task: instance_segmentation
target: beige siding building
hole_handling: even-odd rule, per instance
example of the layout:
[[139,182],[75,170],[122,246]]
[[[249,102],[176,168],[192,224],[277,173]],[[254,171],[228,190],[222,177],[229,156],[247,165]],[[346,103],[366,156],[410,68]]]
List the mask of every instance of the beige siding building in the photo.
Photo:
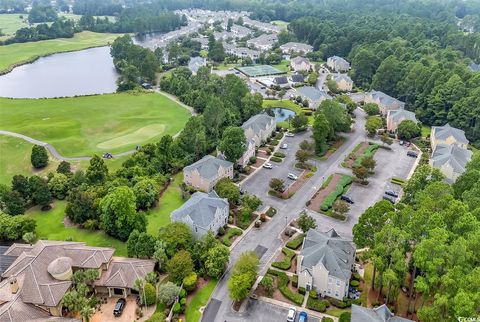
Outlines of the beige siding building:
[[350,63],[345,60],[344,58],[337,56],[334,56],[327,58],[327,66],[334,71],[339,72],[345,72],[349,70],[350,68]]
[[352,91],[353,86],[353,82],[351,78],[348,75],[344,74],[335,74],[332,76],[332,80],[334,80],[339,90],[344,91]]
[[188,166],[183,169],[184,179],[184,183],[195,188],[196,189],[208,192],[212,190],[218,181],[223,178],[233,178],[233,163],[208,155],[200,160]]
[[436,126],[432,127],[430,138],[431,138],[431,146],[433,151],[438,144],[450,145],[455,144],[465,149],[468,147],[469,142],[465,135],[464,131],[451,126],[447,123],[446,125],[442,126]]
[[398,126],[401,122],[406,120],[410,120],[416,123],[418,123],[417,119],[416,118],[415,113],[405,110],[392,110],[387,112],[387,130],[393,133],[397,131]]
[[295,71],[309,71],[312,69],[312,65],[309,60],[308,58],[298,56],[290,60],[290,67]]
[[378,105],[381,112],[383,116],[387,115],[388,111],[394,110],[405,109],[405,103],[398,100],[380,91],[372,91],[365,94],[364,101],[365,104],[369,103],[373,103]]
[[342,238],[338,235],[334,229],[324,233],[314,230],[309,230],[302,245],[302,249],[298,257],[297,264],[298,286],[303,287],[307,290],[316,290],[318,294],[335,298],[341,300],[348,295],[348,289],[354,263],[355,253],[355,248],[352,242]]
[[258,114],[253,116],[249,119],[243,123],[242,127],[244,130],[247,141],[252,139],[255,143],[255,146],[259,146],[266,141],[269,136],[275,131],[276,127],[276,123],[275,118],[270,116],[266,114]]

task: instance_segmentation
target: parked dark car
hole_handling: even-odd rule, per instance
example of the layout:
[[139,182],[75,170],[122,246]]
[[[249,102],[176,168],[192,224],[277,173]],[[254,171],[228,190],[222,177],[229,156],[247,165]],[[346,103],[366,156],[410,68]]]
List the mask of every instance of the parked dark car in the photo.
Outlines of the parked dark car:
[[352,198],[346,195],[342,195],[340,198],[341,200],[346,202],[350,204],[354,204],[354,202]]
[[416,152],[412,151],[408,151],[407,154],[407,156],[415,158],[419,157],[418,156],[418,154]]
[[395,204],[396,200],[396,199],[390,196],[385,195],[384,194],[383,199],[388,201],[392,203],[393,204]]
[[386,190],[385,193],[386,195],[391,196],[397,198],[398,198],[398,193],[392,190]]
[[117,302],[114,308],[113,313],[115,317],[118,317],[122,315],[124,309],[126,304],[126,300],[122,298],[120,298]]

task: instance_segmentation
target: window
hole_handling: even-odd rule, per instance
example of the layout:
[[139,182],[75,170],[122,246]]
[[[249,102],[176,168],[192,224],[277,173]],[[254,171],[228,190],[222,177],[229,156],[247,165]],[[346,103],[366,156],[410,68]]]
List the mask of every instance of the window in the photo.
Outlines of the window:
[[336,282],[337,287],[338,286],[340,285],[340,281],[338,279]]
[[330,294],[331,294],[331,289],[328,289],[327,293]]
[[335,294],[336,297],[339,297],[339,295],[337,291]]

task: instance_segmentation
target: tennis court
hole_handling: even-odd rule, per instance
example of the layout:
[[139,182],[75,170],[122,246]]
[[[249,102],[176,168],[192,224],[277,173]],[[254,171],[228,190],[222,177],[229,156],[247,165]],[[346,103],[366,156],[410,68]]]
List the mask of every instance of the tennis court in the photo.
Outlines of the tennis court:
[[285,73],[269,65],[255,65],[253,66],[248,66],[235,68],[239,71],[249,77],[253,77],[264,76],[281,74]]

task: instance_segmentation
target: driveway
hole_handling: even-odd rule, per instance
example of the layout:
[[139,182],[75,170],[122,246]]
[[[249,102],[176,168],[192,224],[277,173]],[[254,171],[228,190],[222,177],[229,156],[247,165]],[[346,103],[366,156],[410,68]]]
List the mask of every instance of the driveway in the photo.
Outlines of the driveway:
[[140,321],[144,321],[148,319],[154,312],[156,308],[155,304],[149,307],[145,310],[142,306],[142,308],[144,315],[143,317],[137,320],[135,309],[138,307],[135,300],[135,296],[131,295],[126,298],[126,304],[122,315],[118,317],[114,317],[113,312],[115,305],[119,298],[113,297],[107,298],[107,303],[101,305],[100,309],[91,317],[90,322],[123,322]]

